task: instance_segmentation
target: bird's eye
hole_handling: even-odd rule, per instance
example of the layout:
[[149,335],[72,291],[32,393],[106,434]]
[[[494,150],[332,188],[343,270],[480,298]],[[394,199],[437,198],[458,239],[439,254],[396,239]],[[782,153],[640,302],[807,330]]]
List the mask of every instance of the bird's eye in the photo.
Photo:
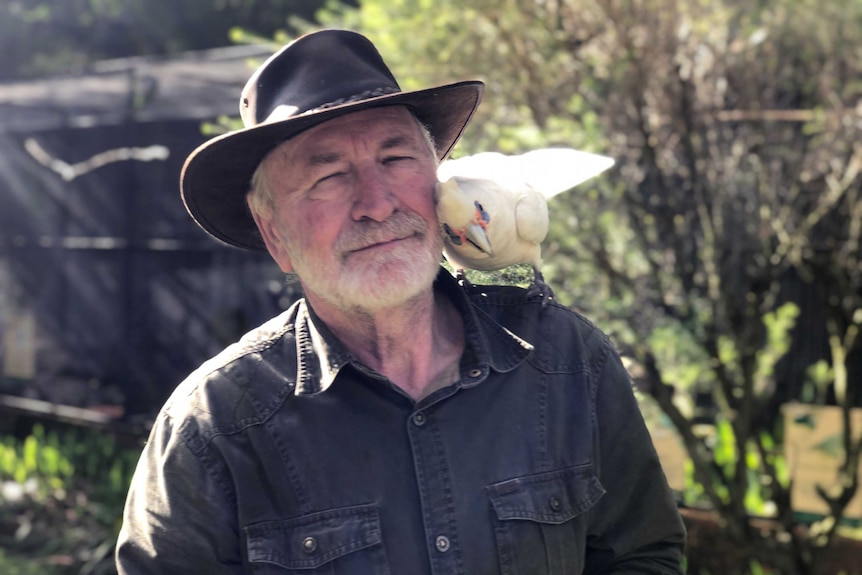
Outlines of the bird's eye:
[[462,242],[461,237],[452,230],[448,224],[444,223],[443,226],[444,231],[450,241],[455,245],[461,246]]
[[474,205],[477,211],[480,215],[482,220],[486,223],[490,222],[490,215],[477,200],[476,202],[475,200]]

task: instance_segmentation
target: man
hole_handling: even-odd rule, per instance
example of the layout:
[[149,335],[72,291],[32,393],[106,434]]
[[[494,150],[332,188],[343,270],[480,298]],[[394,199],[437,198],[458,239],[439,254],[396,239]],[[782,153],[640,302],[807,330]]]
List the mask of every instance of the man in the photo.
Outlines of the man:
[[116,555],[120,573],[470,574],[679,574],[685,532],[622,366],[606,337],[579,315],[513,287],[461,286],[439,266],[441,243],[434,206],[437,164],[448,155],[479,103],[482,83],[466,82],[403,93],[371,43],[357,33],[329,30],[303,36],[272,57],[250,79],[240,101],[246,129],[209,141],[191,155],[183,172],[182,193],[191,215],[210,234],[235,246],[268,250],[283,271],[296,273],[307,297],[202,366],[178,387],[159,415],[130,489]]

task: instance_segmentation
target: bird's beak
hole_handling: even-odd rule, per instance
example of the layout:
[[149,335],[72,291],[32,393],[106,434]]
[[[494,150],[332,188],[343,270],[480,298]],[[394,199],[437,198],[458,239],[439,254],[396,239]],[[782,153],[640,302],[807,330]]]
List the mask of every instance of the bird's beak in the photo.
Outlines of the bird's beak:
[[489,256],[493,256],[493,251],[488,237],[485,228],[476,223],[469,223],[466,228],[465,233],[466,239],[476,248]]

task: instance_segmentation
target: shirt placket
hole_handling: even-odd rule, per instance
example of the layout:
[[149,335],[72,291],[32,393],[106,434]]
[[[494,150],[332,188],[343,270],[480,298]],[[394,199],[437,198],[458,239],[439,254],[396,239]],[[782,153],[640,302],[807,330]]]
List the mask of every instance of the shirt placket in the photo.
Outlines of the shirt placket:
[[428,554],[432,573],[442,575],[454,575],[463,573],[463,560],[455,513],[450,465],[440,427],[439,410],[430,405],[414,411],[410,416],[407,425],[420,499]]

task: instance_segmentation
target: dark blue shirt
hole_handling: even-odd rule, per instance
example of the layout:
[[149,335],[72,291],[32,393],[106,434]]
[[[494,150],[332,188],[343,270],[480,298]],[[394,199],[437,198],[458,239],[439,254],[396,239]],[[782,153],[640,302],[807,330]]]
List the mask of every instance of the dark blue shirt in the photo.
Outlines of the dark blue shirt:
[[607,337],[581,316],[552,302],[544,307],[516,287],[460,286],[443,270],[434,286],[453,301],[463,316],[466,344],[458,381],[414,402],[385,378],[357,362],[302,300],[205,364],[179,386],[158,417],[132,483],[116,554],[120,574],[220,573],[433,575],[650,574],[680,574],[685,531],[631,389],[630,380]]

